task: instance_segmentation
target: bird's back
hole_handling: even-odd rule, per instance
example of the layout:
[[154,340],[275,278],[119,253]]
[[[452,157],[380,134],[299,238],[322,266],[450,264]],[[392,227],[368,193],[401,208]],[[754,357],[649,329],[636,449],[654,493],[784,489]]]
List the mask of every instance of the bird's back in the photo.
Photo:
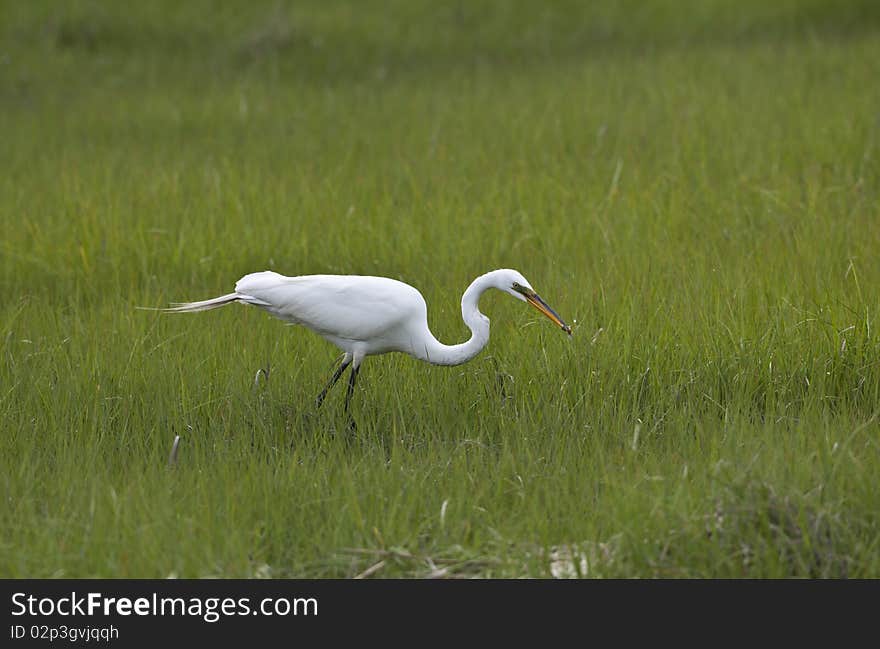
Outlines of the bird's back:
[[313,275],[289,277],[270,271],[264,271],[243,276],[236,284],[235,293],[255,299],[253,303],[285,321],[305,326],[346,349],[346,340],[360,343],[366,353],[377,353],[394,350],[407,351],[405,341],[414,323],[427,323],[426,306],[422,295],[410,285],[385,277],[349,275]]

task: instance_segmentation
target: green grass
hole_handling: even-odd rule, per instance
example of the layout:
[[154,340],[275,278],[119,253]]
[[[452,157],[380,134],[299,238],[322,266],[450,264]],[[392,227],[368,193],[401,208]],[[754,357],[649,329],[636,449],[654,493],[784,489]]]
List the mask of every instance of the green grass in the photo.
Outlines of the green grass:
[[[306,577],[479,576],[736,577],[880,577],[880,300],[880,84],[880,7],[873,1],[448,2],[149,2],[133,8],[110,2],[0,4],[0,494],[0,577]],[[447,343],[466,339],[457,304],[475,275],[504,266],[518,268],[576,330],[570,340],[537,313],[504,296],[487,295],[480,306],[493,321],[490,345],[474,361],[456,368],[431,367],[399,354],[367,359],[353,406],[359,433],[347,435],[340,387],[318,413],[312,405],[338,351],[316,336],[244,307],[179,317],[134,309],[223,294],[246,272],[381,274],[409,281],[425,294],[432,330]],[[182,436],[177,463],[167,466],[173,436]]]

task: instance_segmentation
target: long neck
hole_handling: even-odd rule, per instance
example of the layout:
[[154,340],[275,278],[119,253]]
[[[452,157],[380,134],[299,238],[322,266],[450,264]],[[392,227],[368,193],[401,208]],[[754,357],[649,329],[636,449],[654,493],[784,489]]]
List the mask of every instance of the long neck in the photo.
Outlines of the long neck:
[[490,327],[489,319],[479,311],[478,304],[480,297],[487,289],[496,286],[492,273],[487,273],[474,280],[463,294],[461,303],[462,315],[464,321],[471,331],[471,338],[466,342],[455,345],[446,345],[438,341],[428,330],[426,339],[419,344],[413,355],[420,359],[436,365],[457,365],[467,362],[479,353],[488,344]]

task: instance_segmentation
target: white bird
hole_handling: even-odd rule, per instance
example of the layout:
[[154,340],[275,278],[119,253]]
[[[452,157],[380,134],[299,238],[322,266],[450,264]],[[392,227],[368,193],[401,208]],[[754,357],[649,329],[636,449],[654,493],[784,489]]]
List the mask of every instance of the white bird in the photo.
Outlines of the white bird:
[[366,356],[391,352],[401,352],[436,365],[457,365],[469,361],[483,349],[489,340],[490,321],[478,308],[479,299],[486,290],[496,288],[530,304],[570,335],[572,330],[537,294],[526,279],[515,269],[498,269],[477,277],[464,292],[461,302],[462,318],[471,331],[471,338],[462,344],[448,345],[439,342],[429,329],[426,303],[420,292],[408,284],[385,277],[346,275],[314,275],[287,277],[271,271],[247,274],[236,283],[234,292],[208,300],[174,304],[164,312],[196,312],[214,309],[236,302],[254,305],[289,323],[303,325],[339,347],[344,353],[341,364],[316,399],[318,407],[346,369],[351,366],[345,405],[347,413],[361,363]]

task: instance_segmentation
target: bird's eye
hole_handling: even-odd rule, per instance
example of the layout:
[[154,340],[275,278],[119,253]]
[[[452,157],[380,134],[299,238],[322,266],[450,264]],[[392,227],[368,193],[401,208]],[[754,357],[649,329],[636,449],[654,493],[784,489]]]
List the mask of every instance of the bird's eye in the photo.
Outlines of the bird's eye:
[[531,290],[527,288],[521,284],[517,282],[512,282],[512,290],[513,290],[522,295],[527,296],[531,293]]

